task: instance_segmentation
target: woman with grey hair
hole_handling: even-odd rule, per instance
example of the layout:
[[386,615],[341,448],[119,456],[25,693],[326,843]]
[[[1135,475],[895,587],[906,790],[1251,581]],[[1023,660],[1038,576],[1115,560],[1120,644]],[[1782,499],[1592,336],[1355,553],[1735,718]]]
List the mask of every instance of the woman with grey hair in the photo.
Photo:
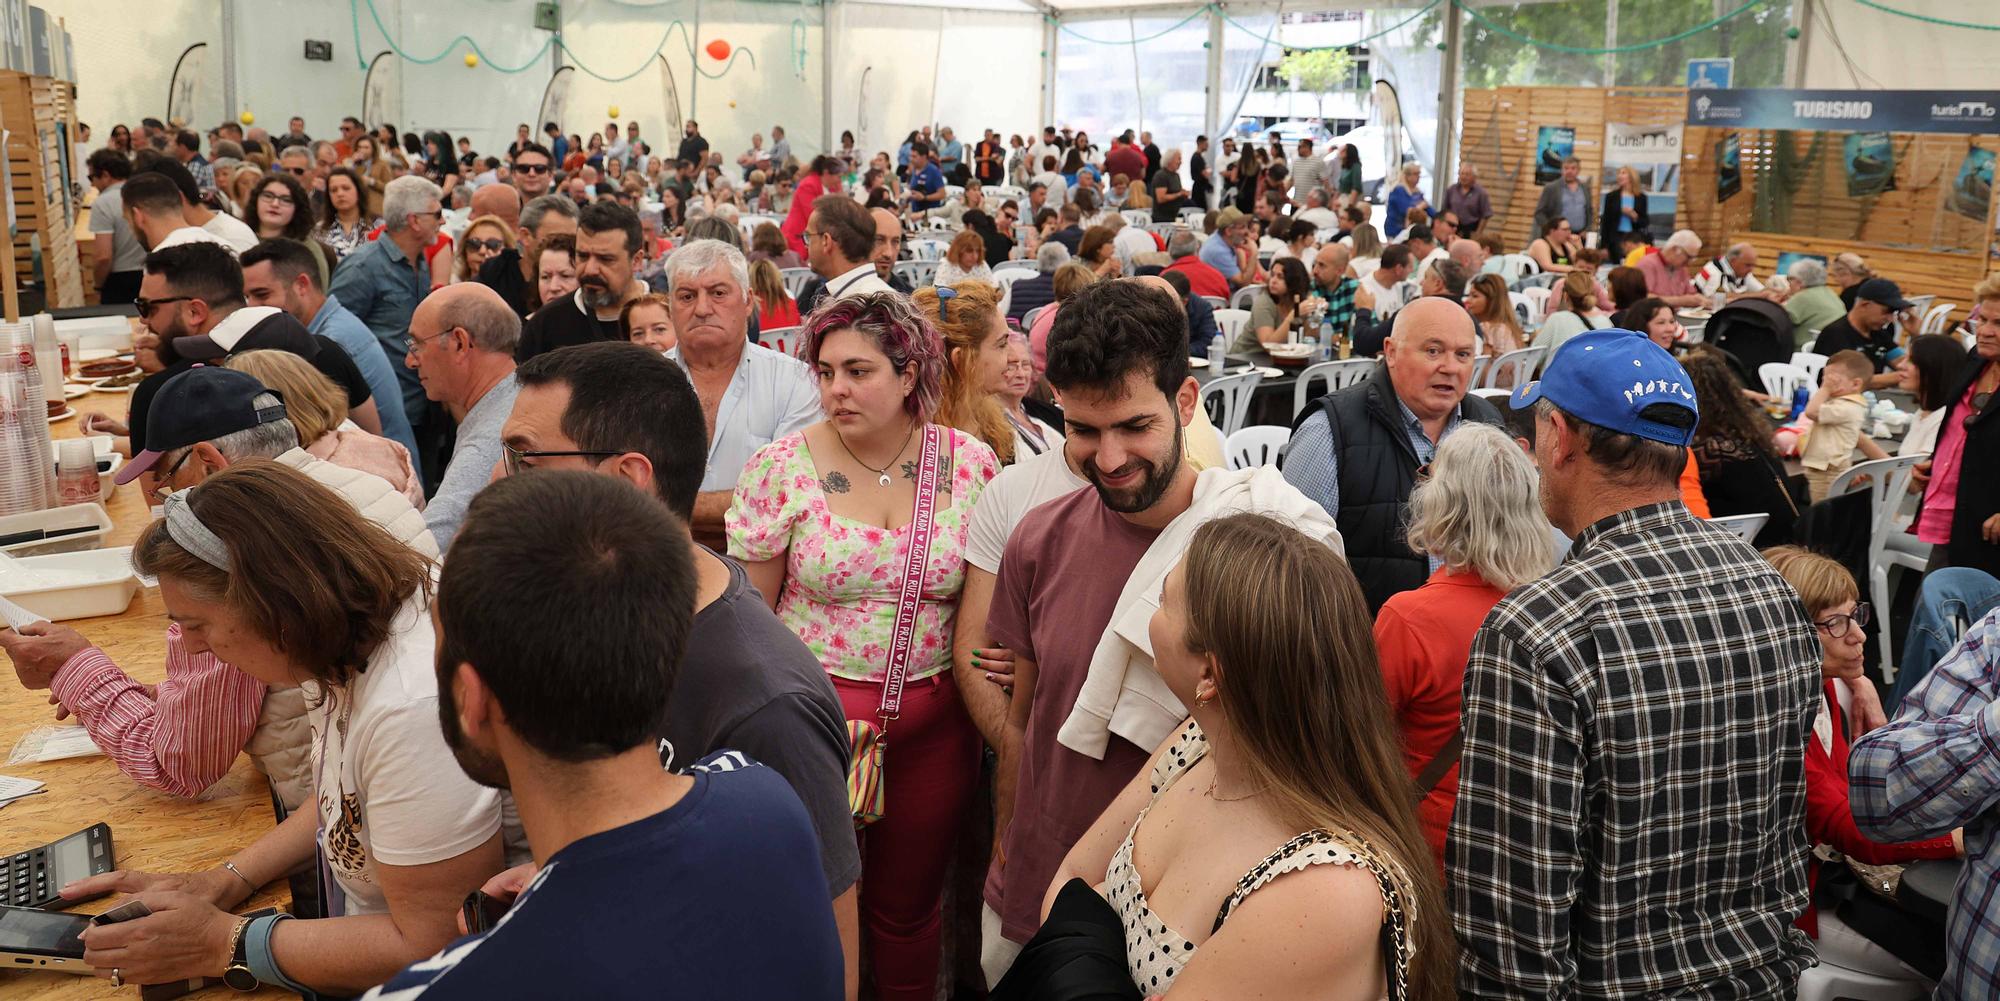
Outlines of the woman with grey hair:
[[1501,429],[1467,421],[1440,443],[1427,479],[1410,496],[1406,537],[1412,548],[1429,555],[1433,571],[1422,587],[1391,596],[1377,615],[1374,630],[1386,692],[1403,738],[1405,763],[1423,791],[1418,810],[1420,825],[1440,867],[1455,798],[1462,681],[1473,637],[1487,614],[1509,591],[1546,573],[1554,564],[1551,527],[1541,510],[1538,472],[1526,452]]
[[1827,266],[1828,283],[1838,292],[1844,311],[1852,308],[1855,298],[1855,291],[1861,283],[1876,275],[1859,255],[1850,252],[1837,255]]
[[[1793,290],[1784,301],[1786,311],[1794,325],[1795,346],[1801,348],[1825,327],[1846,314],[1848,309],[1837,292],[1828,285],[1830,268],[1815,258],[1799,258],[1787,270],[1787,276],[1793,284]],[[1840,263],[1837,259],[1834,266],[1839,267]]]

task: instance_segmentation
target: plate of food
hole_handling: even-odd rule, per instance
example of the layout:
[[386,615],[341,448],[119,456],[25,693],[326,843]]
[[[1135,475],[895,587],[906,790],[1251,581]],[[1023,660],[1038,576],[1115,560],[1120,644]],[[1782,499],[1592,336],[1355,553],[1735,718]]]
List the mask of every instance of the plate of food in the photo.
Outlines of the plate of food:
[[1294,367],[1303,366],[1310,361],[1316,349],[1316,345],[1302,344],[1275,344],[1267,346],[1266,351],[1277,365],[1281,367],[1289,366]]
[[51,424],[75,416],[77,411],[68,405],[66,401],[48,401],[47,423]]
[[1685,319],[1705,321],[1713,315],[1710,310],[1703,308],[1687,309],[1678,311],[1677,315],[1681,318]]
[[133,371],[96,380],[90,384],[95,391],[106,392],[130,392],[146,377],[146,373],[134,369]]
[[136,372],[139,368],[132,359],[112,357],[82,362],[77,367],[77,375],[84,380],[100,380]]
[[71,382],[65,382],[64,387],[64,399],[76,399],[90,394],[94,389],[89,385]]

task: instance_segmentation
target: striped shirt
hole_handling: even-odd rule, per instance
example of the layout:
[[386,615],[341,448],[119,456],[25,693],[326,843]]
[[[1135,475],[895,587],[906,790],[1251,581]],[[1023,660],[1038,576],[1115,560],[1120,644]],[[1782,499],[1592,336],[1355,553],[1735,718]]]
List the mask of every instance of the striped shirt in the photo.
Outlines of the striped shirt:
[[1562,565],[1499,602],[1476,635],[1465,675],[1463,764],[1447,851],[1449,898],[1461,954],[1461,995],[1484,998],[1792,997],[1800,971],[1814,960],[1810,940],[1792,924],[1807,907],[1804,753],[1820,691],[1820,648],[1795,591],[1743,540],[1692,517],[1678,500],[1627,510],[1585,528]]
[[184,647],[180,625],[169,624],[166,635],[165,678],[157,687],[143,685],[123,672],[103,650],[93,647],[73,655],[52,679],[51,692],[82,723],[92,739],[126,775],[142,785],[192,799],[225,775],[258,726],[266,686],[207,652],[191,653]]
[[2000,993],[2000,878],[2000,812],[1994,808],[2000,800],[2000,609],[1975,622],[1958,643],[1904,699],[1894,721],[1855,740],[1849,760],[1850,797],[1855,821],[1865,835],[1880,840],[1938,837],[1963,826],[1967,868],[1958,881],[1950,910],[1946,942],[1946,971],[1933,996],[1940,998],[1994,997]]

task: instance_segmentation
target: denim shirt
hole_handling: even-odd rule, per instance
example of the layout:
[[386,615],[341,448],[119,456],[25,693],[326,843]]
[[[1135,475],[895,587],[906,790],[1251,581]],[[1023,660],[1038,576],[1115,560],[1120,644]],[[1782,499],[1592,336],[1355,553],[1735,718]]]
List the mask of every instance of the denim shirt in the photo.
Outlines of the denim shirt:
[[403,364],[407,351],[410,320],[415,308],[428,291],[428,271],[420,271],[386,233],[342,258],[335,270],[328,293],[362,321],[374,335],[395,370],[406,414],[412,425],[420,424],[428,403],[416,372]]
[[354,361],[375,398],[384,436],[402,444],[409,450],[413,465],[419,462],[418,449],[411,425],[403,406],[391,406],[390,401],[399,399],[398,371],[405,370],[402,358],[389,359],[371,331],[334,296],[329,295],[307,327],[311,333],[328,337],[343,349]]

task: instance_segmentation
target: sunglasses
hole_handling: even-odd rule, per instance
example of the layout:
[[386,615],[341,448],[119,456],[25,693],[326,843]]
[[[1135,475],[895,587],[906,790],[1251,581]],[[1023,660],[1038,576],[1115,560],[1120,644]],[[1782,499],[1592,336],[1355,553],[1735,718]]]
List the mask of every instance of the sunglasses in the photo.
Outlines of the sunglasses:
[[310,168],[300,167],[286,167],[285,170],[297,177],[302,177],[307,176],[310,172]]
[[1971,398],[1969,409],[1963,419],[1963,427],[1969,430],[1972,426],[1981,416],[1991,401],[1993,392],[1978,393]]
[[550,166],[546,164],[523,163],[514,165],[513,170],[518,173],[537,174],[549,173]]
[[599,450],[573,450],[555,451],[533,450],[519,450],[503,443],[503,463],[505,471],[509,476],[518,475],[522,470],[535,468],[535,464],[527,460],[545,458],[576,457],[601,459],[625,454],[623,452]]
[[505,248],[505,243],[501,238],[487,238],[483,239],[468,239],[464,241],[468,249],[483,250],[491,252],[497,252]]
[[144,297],[135,298],[133,302],[141,318],[149,316],[151,312],[159,306],[165,304],[193,300],[193,296],[176,296],[159,299],[148,299]]

